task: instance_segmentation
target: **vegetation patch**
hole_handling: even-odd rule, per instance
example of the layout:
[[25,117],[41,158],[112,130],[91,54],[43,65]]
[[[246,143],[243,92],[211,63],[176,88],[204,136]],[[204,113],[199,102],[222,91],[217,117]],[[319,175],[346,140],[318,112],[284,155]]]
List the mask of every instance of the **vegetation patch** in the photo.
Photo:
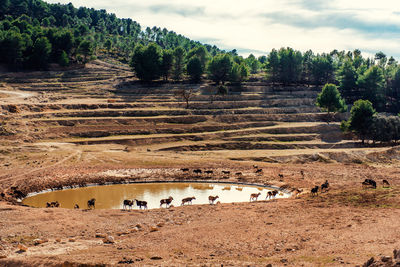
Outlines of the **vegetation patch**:
[[369,208],[393,208],[397,209],[400,208],[400,190],[388,188],[389,189],[381,188],[376,189],[371,189],[349,190],[329,192],[329,193],[325,195],[321,194],[317,197],[328,203],[333,203],[347,206]]

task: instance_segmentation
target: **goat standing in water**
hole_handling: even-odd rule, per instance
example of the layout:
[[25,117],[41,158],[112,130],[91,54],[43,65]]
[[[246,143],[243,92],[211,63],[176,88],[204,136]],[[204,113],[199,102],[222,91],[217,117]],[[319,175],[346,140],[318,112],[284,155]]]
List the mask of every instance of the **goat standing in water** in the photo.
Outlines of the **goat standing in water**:
[[147,203],[146,201],[142,201],[135,199],[137,207],[138,206],[141,210],[141,206],[142,207],[145,209],[147,209]]
[[278,191],[276,190],[272,190],[274,191],[268,191],[266,199],[270,199],[275,198],[278,193]]
[[47,208],[52,207],[59,207],[60,205],[58,201],[54,201],[56,202],[47,202],[46,205]]
[[132,209],[133,204],[134,204],[133,200],[124,200],[123,203],[123,209],[127,209],[128,206],[130,208],[128,209]]
[[161,199],[160,202],[160,207],[164,204],[166,204],[166,208],[168,208],[168,207],[171,203],[173,199],[172,195],[171,197],[170,195],[169,198],[165,199]]
[[260,193],[254,193],[252,194],[251,194],[250,198],[250,202],[255,201],[257,201],[258,197],[262,194]]
[[89,210],[90,209],[92,208],[95,209],[95,203],[96,199],[95,198],[91,198],[93,199],[88,200],[87,205]]
[[219,196],[214,196],[216,197],[212,196],[209,196],[209,201],[211,205],[214,204],[215,200],[219,198]]
[[197,198],[193,197],[188,197],[183,199],[182,198],[182,202],[181,206],[185,204],[185,203],[192,204],[192,200],[194,200]]

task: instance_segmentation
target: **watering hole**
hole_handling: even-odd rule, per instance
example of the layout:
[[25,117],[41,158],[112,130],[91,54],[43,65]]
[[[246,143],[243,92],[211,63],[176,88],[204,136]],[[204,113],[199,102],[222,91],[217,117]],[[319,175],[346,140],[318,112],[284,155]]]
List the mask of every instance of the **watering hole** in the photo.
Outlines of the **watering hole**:
[[[222,203],[247,202],[250,200],[250,195],[254,193],[261,193],[257,200],[265,200],[268,192],[275,190],[274,188],[252,185],[220,183],[203,183],[192,182],[188,183],[174,182],[167,183],[141,183],[110,185],[96,186],[55,191],[40,193],[29,196],[22,201],[23,204],[34,207],[46,207],[46,203],[56,201],[60,202],[60,207],[73,209],[76,203],[82,208],[87,208],[87,201],[92,198],[96,198],[96,209],[122,209],[124,199],[135,199],[147,201],[149,209],[160,208],[160,200],[173,196],[172,205],[177,206],[181,205],[183,198],[192,197],[196,198],[191,204],[209,204],[209,196],[219,196],[217,200]],[[279,191],[275,198],[286,198],[291,195],[285,192]],[[135,204],[133,208],[138,208]]]

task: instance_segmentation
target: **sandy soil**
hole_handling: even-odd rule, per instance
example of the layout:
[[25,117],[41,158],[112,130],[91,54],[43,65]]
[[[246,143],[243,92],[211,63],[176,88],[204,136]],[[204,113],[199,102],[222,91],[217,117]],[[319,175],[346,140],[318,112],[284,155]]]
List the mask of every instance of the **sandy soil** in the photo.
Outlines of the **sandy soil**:
[[[150,90],[160,101],[149,95],[118,95],[116,82],[130,79],[132,74],[121,68],[112,74],[107,63],[95,62],[83,70],[85,75],[81,75],[77,69],[62,79],[57,76],[63,73],[19,73],[3,76],[8,91],[26,90],[24,94],[14,95],[1,91],[3,107],[0,146],[0,266],[158,266],[360,266],[371,257],[391,256],[393,249],[400,249],[400,147],[374,147],[324,148],[262,149],[245,150],[247,142],[259,143],[256,138],[271,137],[275,132],[261,131],[259,126],[247,125],[245,129],[223,127],[249,121],[258,122],[264,120],[264,111],[269,114],[268,106],[259,113],[246,107],[246,101],[240,101],[235,108],[249,109],[254,114],[244,119],[230,110],[221,109],[214,114],[200,114],[204,119],[189,118],[183,123],[179,114],[158,114],[140,118],[128,117],[136,123],[127,122],[124,117],[115,116],[108,126],[97,126],[96,117],[84,116],[92,108],[65,108],[71,104],[104,104],[125,101],[130,104],[140,102],[142,111],[169,109],[162,104],[173,102],[175,106],[179,106],[168,87]],[[294,196],[289,199],[248,203],[186,206],[144,211],[100,210],[69,210],[61,208],[35,208],[20,206],[17,195],[52,188],[83,185],[90,183],[118,183],[128,180],[142,181],[161,180],[222,180],[276,185],[293,190]],[[299,113],[305,121],[292,124],[282,121],[271,128],[283,127],[279,134],[295,134],[291,143],[300,143],[303,135],[312,134],[310,142],[318,144],[335,143],[346,139],[341,133],[309,129],[318,124],[326,130],[325,124],[317,119],[317,110],[313,114]],[[169,151],[164,148],[220,143],[235,137],[248,139],[240,148],[198,151],[177,149]],[[111,142],[90,145],[81,137],[70,136],[71,133],[84,133],[112,130],[114,135],[105,138]],[[40,122],[41,119],[69,120],[68,117],[55,117],[58,108],[62,111],[83,113],[76,124],[66,125]],[[216,175],[208,177],[183,174],[179,169],[184,167],[191,168],[212,169]],[[329,191],[312,197],[309,190],[326,180],[330,183]],[[133,131],[165,129],[161,133],[136,134],[135,141],[125,131],[131,127]],[[361,183],[366,177],[378,181],[378,189],[363,189]],[[306,97],[309,92],[300,88],[298,92],[307,108],[315,109],[311,100]],[[264,88],[249,84],[249,89],[259,99],[265,99]],[[52,109],[53,113],[34,122],[30,115]],[[296,100],[277,99],[276,106],[296,105]],[[242,172],[243,176],[222,177],[221,170]],[[382,188],[382,179],[390,181],[391,188]],[[254,172],[254,164],[263,169],[262,176]],[[112,141],[118,139],[131,138],[122,144]],[[134,85],[126,91],[145,90]],[[179,123],[167,122],[163,116],[172,120],[180,119]],[[293,125],[305,127],[293,133]],[[170,134],[169,129],[184,131]],[[112,242],[106,243],[102,240],[108,237]],[[190,134],[196,138],[181,138]],[[281,145],[291,142],[275,141]],[[297,196],[296,188],[303,192]],[[224,103],[225,109],[232,103]],[[98,141],[102,138],[92,137]]]
[[[39,209],[0,203],[1,223],[0,251],[6,258],[0,261],[4,266],[30,266],[38,264],[45,266],[56,265],[64,262],[113,265],[119,262],[132,262],[137,265],[178,266],[184,265],[199,266],[205,265],[264,266],[269,263],[275,266],[332,266],[361,264],[372,256],[390,255],[393,248],[400,247],[399,217],[400,200],[398,186],[400,182],[397,177],[400,169],[394,166],[385,167],[316,163],[308,165],[286,165],[263,164],[264,176],[255,176],[250,166],[242,165],[228,167],[243,171],[246,180],[261,183],[270,183],[305,189],[298,197],[268,202],[208,205],[197,205],[145,211],[95,210]],[[108,173],[112,178],[124,173],[128,175],[135,173],[144,180],[161,174],[172,179],[181,176],[179,169],[163,168],[149,169],[119,170],[116,165],[116,170]],[[376,173],[379,178],[385,177],[391,181],[392,189],[385,189],[379,184],[377,189],[361,189],[360,180],[364,177],[370,177],[371,173]],[[322,182],[327,178],[332,188],[326,193],[311,198],[307,188]],[[95,238],[99,236],[113,236],[115,243],[106,245],[101,238]],[[20,243],[28,247],[27,252],[17,252]],[[92,167],[91,173],[104,174],[100,168]],[[44,243],[34,246],[34,239],[48,240]],[[75,172],[85,173],[84,167],[80,166]],[[305,170],[304,180],[300,175],[299,170]],[[284,178],[280,179],[276,173],[282,173]],[[54,166],[53,172],[61,171]]]

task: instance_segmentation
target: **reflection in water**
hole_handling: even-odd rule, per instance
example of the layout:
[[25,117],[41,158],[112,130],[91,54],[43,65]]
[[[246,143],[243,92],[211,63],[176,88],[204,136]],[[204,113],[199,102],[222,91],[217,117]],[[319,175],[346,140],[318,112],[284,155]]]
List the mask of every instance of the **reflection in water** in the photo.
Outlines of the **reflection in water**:
[[[180,205],[183,198],[194,196],[196,197],[192,204],[208,204],[210,195],[215,196],[219,196],[218,200],[222,203],[243,202],[248,202],[251,194],[261,191],[261,195],[258,200],[265,200],[267,192],[273,190],[254,186],[232,185],[208,183],[144,183],[142,184],[127,184],[115,185],[97,186],[48,192],[35,195],[27,198],[23,200],[23,204],[35,207],[46,207],[46,202],[59,201],[61,208],[68,208],[72,209],[76,203],[82,208],[87,208],[87,201],[92,198],[96,198],[96,209],[121,209],[123,205],[123,200],[127,199],[131,200],[135,199],[148,201],[148,209],[160,207],[160,200],[172,196],[174,199],[171,204],[175,206]],[[282,198],[288,197],[288,194],[283,193],[276,197]],[[135,204],[134,208],[138,208]],[[230,190],[231,188],[237,190]]]

